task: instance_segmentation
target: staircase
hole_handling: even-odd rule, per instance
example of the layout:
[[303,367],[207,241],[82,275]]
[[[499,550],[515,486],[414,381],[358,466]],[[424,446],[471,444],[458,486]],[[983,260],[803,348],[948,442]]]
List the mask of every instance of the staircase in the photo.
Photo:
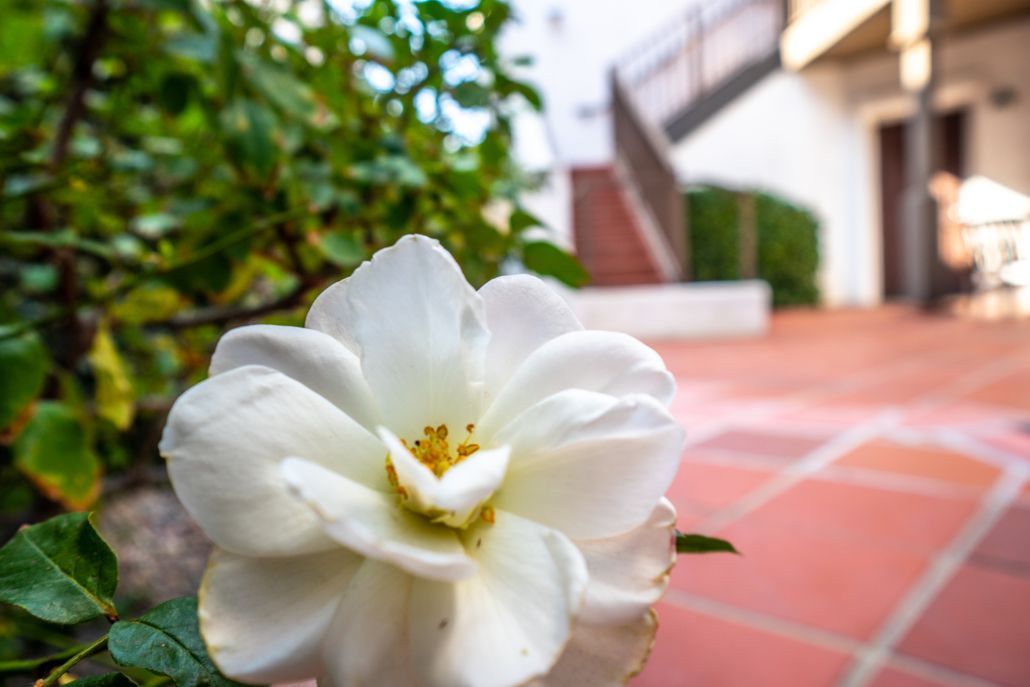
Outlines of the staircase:
[[623,186],[618,180],[614,168],[609,166],[572,169],[574,234],[578,257],[590,275],[592,286],[619,286],[637,284],[655,284],[664,282],[661,272],[644,239],[644,232]]
[[780,65],[779,40],[784,20],[784,0],[718,0],[698,2],[677,20],[668,23],[616,63],[615,75],[639,113],[648,123],[663,131],[671,142],[678,141]]
[[779,66],[779,40],[784,18],[784,0],[699,0],[689,12],[671,22],[616,64],[610,75],[612,120],[616,156],[615,166],[573,170],[574,224],[577,252],[597,286],[689,281],[690,249],[680,184],[669,158],[669,148]]

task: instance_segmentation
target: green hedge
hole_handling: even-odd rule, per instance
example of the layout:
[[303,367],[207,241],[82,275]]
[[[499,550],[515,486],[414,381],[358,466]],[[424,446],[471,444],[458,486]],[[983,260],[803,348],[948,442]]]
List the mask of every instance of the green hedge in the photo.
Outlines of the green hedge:
[[[818,222],[812,213],[771,194],[755,192],[755,211],[758,277],[768,282],[773,292],[774,306],[811,305],[820,302],[816,278],[819,263],[818,240]],[[734,280],[740,278],[740,232],[738,226],[738,191],[716,186],[700,186],[689,189],[686,195],[687,217],[690,234],[692,274],[696,281]]]
[[692,276],[696,281],[718,281],[739,279],[739,234],[737,230],[738,208],[736,193],[726,189],[712,186],[691,188],[687,192],[687,223],[690,233]]
[[816,281],[819,262],[818,239],[818,222],[812,213],[775,196],[759,193],[756,197],[756,225],[758,249],[757,261],[759,277],[767,281],[773,290],[773,306],[812,305],[819,303],[819,292]]

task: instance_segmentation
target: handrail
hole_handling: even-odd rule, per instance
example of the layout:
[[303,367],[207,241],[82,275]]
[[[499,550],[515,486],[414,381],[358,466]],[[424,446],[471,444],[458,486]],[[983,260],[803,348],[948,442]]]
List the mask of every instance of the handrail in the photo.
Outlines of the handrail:
[[689,280],[688,237],[685,225],[685,211],[682,191],[674,168],[668,159],[667,143],[663,135],[639,115],[613,70],[610,77],[612,97],[612,119],[618,171],[624,174],[630,193],[642,208],[644,232],[657,230],[661,237],[654,237],[666,245],[657,248],[672,265],[673,277]]
[[779,35],[783,25],[785,10],[784,0],[721,0],[697,5],[618,61],[611,73],[611,105],[617,163],[632,195],[643,212],[642,223],[652,228],[674,265],[676,276],[689,280],[689,237],[685,225],[684,200],[675,170],[669,160],[669,140],[666,132],[678,129],[683,114],[736,76],[778,54]]
[[[639,112],[654,126],[664,128],[673,120],[738,73],[776,52],[784,20],[785,0],[721,0],[717,2],[699,3],[641,43],[616,63],[616,75]],[[805,0],[790,0],[795,4],[803,4]]]

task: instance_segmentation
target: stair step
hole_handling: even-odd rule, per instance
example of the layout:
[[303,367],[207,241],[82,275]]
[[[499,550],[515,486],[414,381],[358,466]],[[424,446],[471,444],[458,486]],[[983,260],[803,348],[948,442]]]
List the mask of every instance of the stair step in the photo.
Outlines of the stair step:
[[643,239],[642,231],[611,166],[582,169],[573,169],[572,176],[574,196],[577,200],[574,209],[574,228],[578,257],[590,275],[592,284],[600,286],[621,286],[637,284],[655,284],[664,281]]

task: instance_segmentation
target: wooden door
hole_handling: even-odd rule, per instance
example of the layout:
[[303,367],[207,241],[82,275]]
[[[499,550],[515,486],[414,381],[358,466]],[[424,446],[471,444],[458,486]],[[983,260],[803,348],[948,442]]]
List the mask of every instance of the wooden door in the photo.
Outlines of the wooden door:
[[[905,243],[902,232],[903,222],[903,196],[906,184],[906,122],[882,125],[879,130],[883,278],[883,291],[885,299],[904,296]],[[941,115],[937,119],[936,133],[937,137],[939,169],[962,178],[965,166],[965,146],[966,110],[959,110]],[[966,281],[964,273],[952,270],[947,285],[952,292],[962,290]]]

